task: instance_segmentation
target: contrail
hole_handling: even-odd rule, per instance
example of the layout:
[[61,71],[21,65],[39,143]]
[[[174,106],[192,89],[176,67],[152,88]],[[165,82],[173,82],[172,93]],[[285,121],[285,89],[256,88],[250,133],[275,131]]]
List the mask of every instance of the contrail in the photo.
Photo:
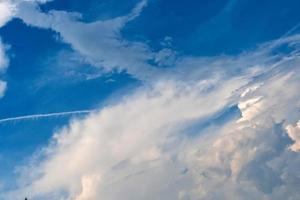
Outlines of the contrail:
[[96,110],[79,110],[81,111],[76,111],[62,112],[50,113],[44,114],[40,114],[28,115],[15,117],[0,119],[0,123],[2,123],[14,121],[30,120],[43,118],[54,117],[64,116],[68,115],[81,114],[87,114],[92,112]]

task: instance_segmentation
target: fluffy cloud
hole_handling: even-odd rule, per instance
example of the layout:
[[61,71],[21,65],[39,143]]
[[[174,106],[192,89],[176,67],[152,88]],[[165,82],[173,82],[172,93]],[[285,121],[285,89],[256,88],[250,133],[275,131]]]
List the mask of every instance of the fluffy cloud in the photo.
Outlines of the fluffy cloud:
[[300,174],[300,170],[296,168],[300,160],[300,155],[289,150],[288,145],[292,151],[298,151],[299,128],[291,125],[299,119],[300,115],[297,110],[300,106],[300,98],[298,90],[300,77],[298,65],[300,61],[298,57],[291,56],[294,58],[279,63],[266,74],[262,77],[257,78],[254,82],[241,90],[241,97],[238,104],[241,111],[241,118],[235,122],[230,123],[208,136],[195,143],[187,152],[187,161],[198,186],[186,193],[189,198],[194,199],[266,199],[279,200],[284,198],[293,199],[298,199],[300,195],[296,185],[299,185],[300,177],[294,174]]
[[[279,200],[283,198],[298,199],[300,194],[298,188],[300,184],[299,173],[300,155],[292,150],[297,150],[298,140],[298,128],[289,124],[296,124],[300,117],[296,109],[300,107],[300,97],[298,91],[300,76],[298,65],[300,61],[297,54],[292,53],[283,59],[262,59],[269,61],[261,64],[271,65],[260,70],[255,66],[241,74],[228,76],[230,72],[219,74],[210,79],[182,81],[176,76],[171,79],[162,79],[154,85],[143,86],[132,95],[122,98],[119,102],[109,105],[81,120],[73,120],[70,125],[55,133],[48,147],[43,149],[31,164],[21,169],[22,178],[18,190],[3,194],[3,198],[14,199],[16,194],[31,197],[31,199],[68,199],[83,200],[106,199],[243,199],[266,199]],[[209,119],[217,119],[221,112],[236,104],[242,113],[238,120],[231,120],[222,125],[217,123],[203,129],[198,124]],[[240,55],[239,59],[226,60],[231,64],[238,65],[246,62],[250,55]],[[190,128],[194,129],[194,136],[189,135]],[[218,63],[225,60],[221,58],[211,64]]]
[[3,0],[5,1],[2,0],[0,3],[0,27],[1,27],[7,23],[14,15],[16,11],[16,7],[11,1],[7,1]]
[[[149,199],[156,195],[164,195],[169,199],[176,195],[176,191],[169,193],[178,178],[179,184],[184,185],[177,176],[184,170],[184,166],[180,166],[174,153],[178,149],[177,145],[181,143],[179,139],[185,136],[178,133],[179,129],[184,129],[186,123],[195,120],[209,117],[230,103],[230,94],[241,86],[238,78],[216,86],[214,92],[207,93],[205,84],[188,85],[171,82],[163,82],[150,89],[143,88],[134,95],[126,98],[118,104],[105,108],[82,121],[74,121],[66,128],[56,134],[52,146],[45,150],[47,161],[28,170],[35,173],[31,175],[38,178],[31,180],[25,188],[23,192],[33,196],[44,197],[58,191],[67,191],[70,199],[98,199],[93,196],[109,199],[120,199],[126,190],[131,190],[139,185],[136,184],[144,183],[143,189],[128,194],[130,199]],[[163,184],[166,186],[155,187],[156,184]],[[64,163],[64,170],[61,170],[61,163]],[[112,186],[116,192],[109,190]],[[181,181],[186,181],[184,175]],[[154,177],[161,177],[160,180]],[[154,195],[149,195],[151,191]]]
[[295,142],[290,148],[292,151],[300,151],[300,122],[299,120],[297,124],[294,128],[292,125],[289,125],[286,127],[287,131],[288,134],[291,139]]
[[0,72],[2,72],[8,67],[9,61],[9,60],[6,55],[5,51],[5,47],[1,41],[0,39]]

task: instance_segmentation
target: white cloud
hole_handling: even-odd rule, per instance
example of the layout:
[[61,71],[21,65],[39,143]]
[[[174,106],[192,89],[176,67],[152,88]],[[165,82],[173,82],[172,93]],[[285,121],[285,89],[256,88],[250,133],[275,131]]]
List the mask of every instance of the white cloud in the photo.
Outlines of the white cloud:
[[295,142],[293,145],[291,145],[290,149],[293,151],[300,151],[300,122],[299,120],[297,124],[294,128],[292,125],[288,125],[286,128],[287,129],[287,133],[291,139]]
[[0,3],[0,27],[4,26],[7,22],[11,20],[11,19],[14,15],[16,11],[16,8],[14,4],[10,1],[1,0]]
[[[283,62],[279,62],[277,66],[269,71],[263,76],[256,79],[253,84],[250,84],[242,90],[241,95],[239,106],[242,115],[240,119],[225,126],[218,130],[213,129],[211,135],[200,139],[186,151],[186,157],[190,167],[192,175],[196,180],[197,186],[187,192],[191,199],[204,199],[208,200],[229,199],[233,200],[238,199],[266,199],[279,200],[284,198],[291,199],[298,199],[300,195],[299,191],[296,186],[300,185],[300,179],[298,175],[300,171],[296,166],[300,164],[300,154],[292,152],[287,148],[289,145],[291,150],[298,151],[298,128],[291,125],[300,118],[300,113],[298,112],[300,105],[300,96],[298,91],[300,80],[300,75],[298,65],[300,61],[297,55],[293,59]],[[259,87],[257,87],[257,82],[262,82]]]
[[144,76],[150,76],[156,73],[156,69],[147,64],[147,60],[153,59],[153,54],[145,44],[138,42],[134,42],[128,41],[121,37],[121,30],[128,22],[136,18],[141,13],[143,8],[147,5],[147,1],[143,0],[127,15],[107,20],[101,21],[101,20],[90,23],[85,23],[80,20],[80,14],[53,10],[48,13],[44,13],[40,11],[37,4],[25,2],[19,5],[19,11],[17,15],[20,18],[28,25],[51,29],[59,33],[63,41],[70,44],[74,49],[86,58],[88,62],[102,69],[106,72],[116,70],[122,71],[125,70],[130,74],[142,79],[147,78]]
[[[167,81],[163,79],[153,86],[144,86],[133,94],[122,99],[118,103],[107,106],[84,119],[71,122],[69,126],[57,132],[49,146],[42,151],[41,157],[21,171],[23,176],[19,189],[4,197],[14,199],[16,193],[36,199],[73,199],[77,200],[112,199],[215,199],[266,199],[279,200],[283,198],[296,199],[300,196],[298,189],[300,182],[299,174],[300,154],[290,151],[288,146],[297,144],[297,128],[290,126],[285,133],[285,127],[298,121],[300,116],[296,109],[300,107],[300,97],[298,91],[300,76],[298,65],[300,61],[297,54],[293,54],[291,59],[277,61],[258,76],[254,73],[228,78],[220,77],[204,80],[181,81],[177,79]],[[189,129],[196,122],[210,118],[234,104],[240,105],[241,117],[238,121],[233,120],[221,126],[210,126],[200,135],[190,138],[185,130]],[[263,102],[258,109],[257,102]]]

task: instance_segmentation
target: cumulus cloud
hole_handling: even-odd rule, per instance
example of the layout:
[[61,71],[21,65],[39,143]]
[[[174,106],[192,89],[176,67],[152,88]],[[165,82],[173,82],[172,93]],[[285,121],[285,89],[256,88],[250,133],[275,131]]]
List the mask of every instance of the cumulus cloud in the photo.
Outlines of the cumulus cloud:
[[5,47],[1,41],[0,39],[0,72],[6,71],[5,70],[8,66],[9,62],[9,59],[7,58],[6,53],[5,54],[6,49]]
[[[299,61],[299,57],[294,57],[290,60],[279,64],[264,76],[257,79],[254,83],[249,85],[241,90],[241,97],[238,104],[241,111],[241,118],[235,122],[230,123],[211,135],[203,138],[188,150],[186,158],[198,186],[186,193],[191,199],[269,199],[273,200],[286,198],[291,199],[298,199],[300,194],[296,187],[299,183],[299,176],[293,176],[300,173],[299,169],[294,168],[299,164],[300,155],[291,152],[298,150],[298,128],[288,124],[293,123],[299,119],[300,97],[298,91],[298,87],[300,78],[298,65]],[[257,81],[262,83],[257,85]],[[289,167],[284,167],[284,163]],[[292,151],[288,150],[289,146]]]
[[[43,149],[30,165],[20,169],[21,178],[19,187],[14,191],[3,193],[3,198],[14,199],[16,194],[30,197],[34,199],[68,199],[83,200],[106,199],[243,199],[297,199],[300,195],[297,189],[300,183],[299,174],[300,155],[290,150],[296,150],[298,129],[290,124],[295,124],[300,118],[299,112],[295,111],[300,107],[300,98],[298,91],[300,76],[298,65],[300,60],[297,54],[291,53],[289,58],[263,63],[272,65],[258,71],[256,65],[241,74],[228,76],[229,72],[223,77],[219,74],[210,79],[183,81],[177,77],[161,79],[154,85],[143,86],[133,94],[125,97],[116,103],[108,105],[82,120],[71,121],[70,125],[55,133],[50,145]],[[233,105],[237,105],[241,112],[240,118],[231,120],[223,124],[213,124],[203,130],[196,125],[196,136],[190,136],[187,130],[199,122],[219,116],[220,112],[227,109]],[[239,60],[232,59],[229,63],[239,64],[248,59],[249,55],[241,55]],[[213,64],[219,62],[215,59]]]
[[293,151],[300,151],[300,122],[299,120],[295,127],[291,125],[289,125],[286,127],[287,131],[287,133],[289,136],[294,142],[294,144],[290,146],[290,149]]
[[[83,121],[75,121],[67,128],[57,133],[54,139],[54,146],[44,150],[48,158],[46,162],[29,169],[36,179],[30,181],[23,191],[26,195],[39,196],[43,198],[51,193],[63,190],[67,191],[71,199],[76,197],[80,199],[91,194],[107,199],[119,199],[124,195],[122,191],[131,190],[136,187],[142,182],[144,183],[143,190],[128,194],[130,199],[151,199],[156,194],[158,199],[160,194],[170,198],[177,192],[167,194],[170,189],[169,184],[173,185],[178,177],[173,177],[172,173],[179,175],[185,168],[175,165],[177,158],[172,155],[176,148],[176,144],[180,144],[178,130],[184,127],[185,123],[201,118],[205,118],[217,112],[226,105],[231,103],[229,98],[232,92],[241,86],[238,80],[230,80],[222,85],[215,85],[215,92],[206,93],[205,88],[202,84],[189,85],[170,82],[163,82],[151,89],[138,91],[132,96],[126,98],[118,104],[113,105],[93,114]],[[161,180],[164,186],[155,187]],[[61,168],[61,163],[65,163],[63,172]],[[111,192],[111,186],[117,192]],[[150,196],[148,190],[154,193]],[[157,176],[163,178],[158,181]],[[99,186],[90,188],[94,184]],[[124,184],[127,180],[129,184]]]

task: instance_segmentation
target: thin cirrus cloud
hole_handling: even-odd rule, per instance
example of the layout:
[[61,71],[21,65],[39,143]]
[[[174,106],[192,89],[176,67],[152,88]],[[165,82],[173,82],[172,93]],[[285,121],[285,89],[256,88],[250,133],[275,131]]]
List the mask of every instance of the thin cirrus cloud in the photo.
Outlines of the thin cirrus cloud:
[[[299,90],[300,78],[299,35],[287,36],[260,46],[256,49],[234,56],[203,57],[179,56],[174,52],[166,50],[157,53],[150,50],[146,44],[126,41],[118,34],[128,21],[140,15],[147,2],[143,1],[128,15],[109,20],[85,24],[79,20],[78,14],[56,11],[42,13],[34,3],[21,3],[17,15],[28,25],[53,29],[61,35],[63,41],[68,43],[97,67],[103,67],[105,72],[115,69],[124,70],[142,80],[152,78],[155,73],[155,81],[145,84],[129,95],[125,96],[118,101],[107,105],[79,120],[74,120],[68,125],[55,132],[49,144],[34,156],[30,163],[19,168],[19,183],[15,190],[1,192],[0,197],[4,199],[15,199],[16,195],[27,196],[31,199],[62,199],[87,200],[104,199],[108,200],[127,199],[135,200],[144,199],[203,199],[207,200],[240,199],[270,199],[274,200],[289,199],[298,199],[300,182],[299,173],[300,156],[299,151],[299,141],[300,99]],[[239,119],[231,119],[223,124],[212,124],[191,138],[186,132],[193,122],[205,120],[233,106],[237,106],[240,111]],[[150,58],[158,61],[158,65],[171,62],[174,67],[169,70],[154,68],[147,62]],[[292,50],[281,54],[276,53],[277,49],[286,45]],[[171,56],[171,60],[161,61]]]

